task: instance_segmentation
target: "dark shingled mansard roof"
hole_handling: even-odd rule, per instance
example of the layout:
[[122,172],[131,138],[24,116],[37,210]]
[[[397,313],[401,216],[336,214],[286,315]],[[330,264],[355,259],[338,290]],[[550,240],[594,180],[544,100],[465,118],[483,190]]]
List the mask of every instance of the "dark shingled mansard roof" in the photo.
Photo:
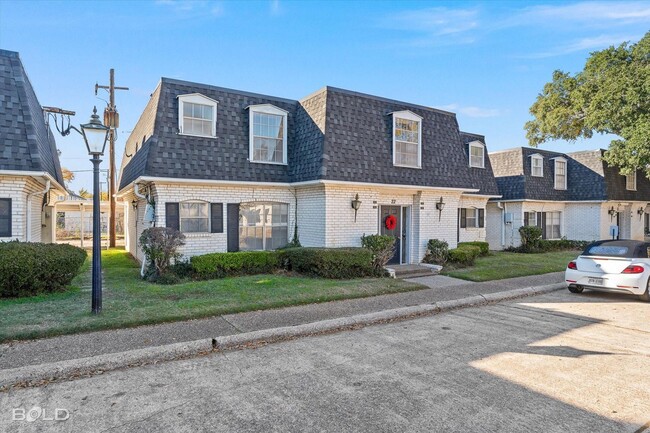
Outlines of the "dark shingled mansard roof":
[[[162,78],[127,143],[122,166],[120,190],[141,176],[282,183],[316,180],[326,180],[473,189],[480,189],[480,194],[498,195],[487,153],[485,169],[470,168],[467,142],[479,139],[484,142],[483,136],[460,133],[454,113],[331,87],[326,87],[298,101],[166,78]],[[255,104],[271,104],[288,112],[288,165],[249,163],[249,119],[247,107]],[[392,112],[408,110],[422,117],[422,169],[417,169],[392,166]],[[178,95],[198,93],[218,101],[216,139],[178,135]]]
[[[626,180],[616,167],[610,167],[602,158],[604,153],[602,149],[568,153],[561,153],[525,147],[491,153],[490,158],[499,192],[504,200],[581,201],[618,200],[628,200],[643,201],[650,200],[650,182],[641,170],[637,171],[637,191],[626,191]],[[562,157],[567,160],[567,190],[554,190],[554,158]],[[535,177],[531,175],[531,157],[534,153],[543,156],[543,177]]]
[[0,170],[46,172],[50,174],[60,185],[64,184],[55,141],[51,130],[45,122],[43,112],[17,52],[0,50]]

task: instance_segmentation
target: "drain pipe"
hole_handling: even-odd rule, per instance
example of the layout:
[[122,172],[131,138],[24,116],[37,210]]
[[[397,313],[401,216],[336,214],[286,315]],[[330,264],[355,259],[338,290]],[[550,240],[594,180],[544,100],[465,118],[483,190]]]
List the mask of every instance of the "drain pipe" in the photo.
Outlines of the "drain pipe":
[[27,195],[26,212],[26,232],[25,236],[26,242],[31,242],[31,220],[32,216],[31,207],[31,201],[33,196],[38,195],[42,195],[48,193],[51,187],[51,181],[47,179],[45,189],[42,191],[38,191],[31,193]]
[[[148,203],[148,194],[146,195],[142,194],[139,189],[140,185],[136,183],[134,189],[134,193],[138,198],[143,199]],[[147,258],[143,256],[143,258],[140,273],[141,277],[143,278],[145,274],[146,259]],[[136,255],[137,253],[138,244],[137,233],[137,223],[138,221],[137,216],[137,212],[135,216],[136,230],[136,241],[135,239],[136,247]],[[150,228],[153,224],[153,222],[150,222]]]
[[502,228],[501,233],[501,243],[502,247],[505,247],[505,231],[506,227],[505,220],[505,214],[506,210],[505,207],[505,203],[504,205],[501,201],[497,202],[497,206],[501,211],[501,224]]

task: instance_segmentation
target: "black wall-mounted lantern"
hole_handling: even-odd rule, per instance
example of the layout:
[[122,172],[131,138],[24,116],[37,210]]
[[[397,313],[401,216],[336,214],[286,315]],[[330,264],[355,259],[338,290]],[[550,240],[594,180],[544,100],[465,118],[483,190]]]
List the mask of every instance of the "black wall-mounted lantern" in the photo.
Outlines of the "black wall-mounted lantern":
[[637,211],[637,215],[638,214],[640,218],[644,215],[645,211],[644,207],[639,207]]
[[439,201],[435,203],[435,206],[436,208],[439,212],[439,222],[441,218],[441,214],[445,206],[445,204],[443,200],[443,197],[441,196]]
[[608,214],[610,215],[610,220],[612,220],[615,214],[616,216],[617,212],[613,206],[608,210]]
[[357,217],[357,213],[360,207],[362,202],[359,199],[359,197],[358,192],[355,196],[355,199],[351,201],[351,206],[354,210],[355,212],[355,216],[354,221],[356,222]]

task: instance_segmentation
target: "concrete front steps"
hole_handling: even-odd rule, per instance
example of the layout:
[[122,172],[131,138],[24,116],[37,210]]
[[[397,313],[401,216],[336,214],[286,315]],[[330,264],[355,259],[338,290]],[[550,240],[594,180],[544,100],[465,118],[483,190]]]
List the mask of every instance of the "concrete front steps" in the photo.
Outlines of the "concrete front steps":
[[423,264],[406,264],[404,265],[389,265],[385,267],[394,278],[405,279],[423,277],[434,275],[439,273],[441,267],[433,265]]

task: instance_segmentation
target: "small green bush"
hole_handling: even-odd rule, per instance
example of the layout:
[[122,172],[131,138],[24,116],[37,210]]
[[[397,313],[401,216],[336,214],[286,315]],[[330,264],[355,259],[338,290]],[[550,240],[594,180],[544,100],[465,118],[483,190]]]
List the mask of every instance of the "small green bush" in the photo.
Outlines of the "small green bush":
[[363,248],[291,248],[281,251],[284,257],[289,269],[293,271],[308,275],[325,278],[339,279],[358,278],[368,276],[378,276],[386,274],[384,270],[375,268],[373,264],[373,253],[369,249]]
[[427,251],[424,258],[423,257],[423,262],[428,263],[443,265],[449,260],[449,251],[448,244],[446,241],[435,239],[430,239],[427,244]]
[[542,239],[542,229],[537,226],[523,226],[518,229],[521,239],[521,248],[522,252],[539,250],[540,246],[540,242]]
[[280,268],[281,262],[280,257],[286,250],[282,252],[276,251],[250,251],[219,253],[214,253],[198,256],[191,257],[190,261],[193,271],[197,278],[201,279],[222,278],[228,276],[249,275],[265,273],[270,273]]
[[454,263],[465,266],[471,266],[474,264],[475,260],[480,254],[481,251],[479,247],[470,245],[466,245],[462,246],[457,247],[459,248],[449,250],[449,260]]
[[480,256],[485,256],[489,255],[489,243],[487,242],[474,241],[472,242],[462,242],[458,244],[458,247],[473,246],[478,247],[480,250]]
[[361,237],[362,248],[363,247],[369,250],[373,253],[373,264],[376,269],[382,269],[395,254],[395,244],[396,238],[392,236],[380,235],[365,235]]
[[[181,255],[178,250],[184,243],[185,236],[177,230],[165,227],[152,227],[143,231],[139,239],[141,247],[148,261],[148,267],[146,275],[147,279],[151,281],[157,281],[160,277],[168,272],[172,263],[179,259]],[[169,281],[174,280],[170,276]]]
[[26,243],[14,241],[4,243],[0,242],[0,297],[15,297],[32,296],[42,293],[46,293],[64,290],[78,273],[87,256],[86,250],[65,244]]

